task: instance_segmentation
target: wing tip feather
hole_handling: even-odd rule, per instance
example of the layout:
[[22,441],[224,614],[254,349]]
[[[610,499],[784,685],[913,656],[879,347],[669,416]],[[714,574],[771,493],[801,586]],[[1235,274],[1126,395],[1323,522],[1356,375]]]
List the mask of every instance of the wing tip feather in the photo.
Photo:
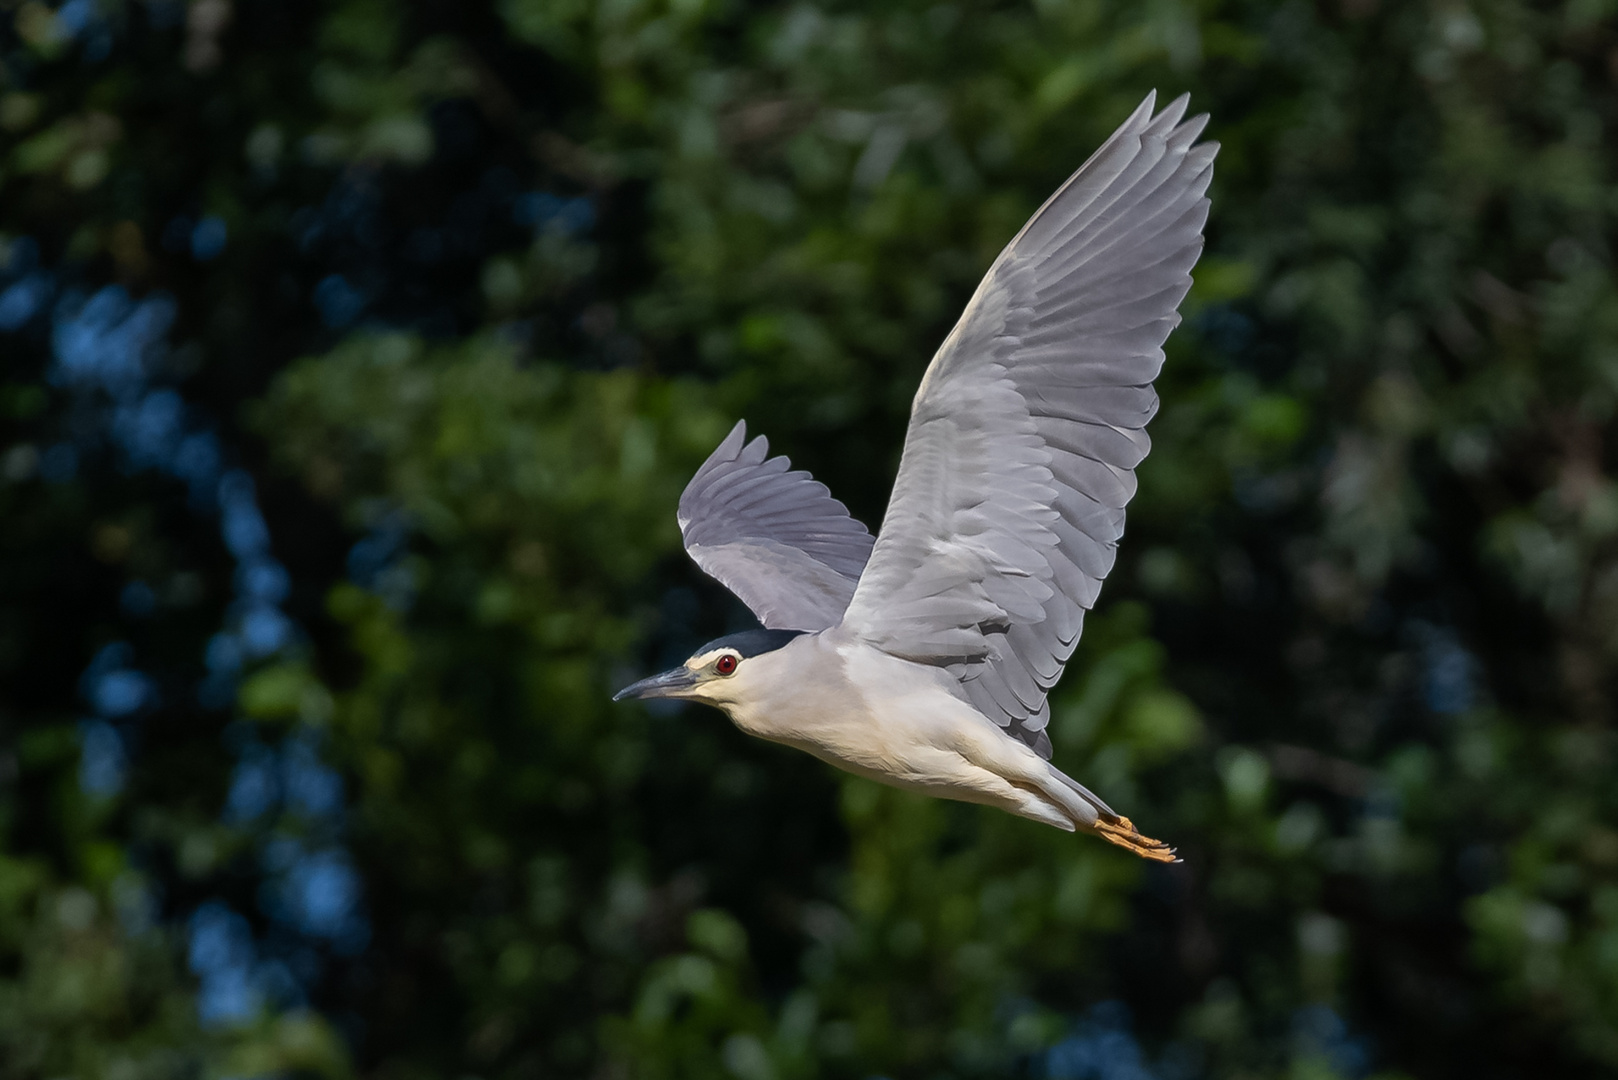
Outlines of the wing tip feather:
[[1158,91],[1154,88],[1149,90],[1141,102],[1121,126],[1119,130],[1126,130],[1132,128],[1138,124],[1149,123],[1154,111]]
[[747,428],[745,419],[739,419],[727,435],[721,442],[710,457],[717,458],[723,453],[723,460],[733,460],[746,442]]
[[1167,104],[1151,120],[1142,133],[1155,135],[1173,131],[1180,122],[1189,104],[1190,96],[1188,92],[1182,93]]

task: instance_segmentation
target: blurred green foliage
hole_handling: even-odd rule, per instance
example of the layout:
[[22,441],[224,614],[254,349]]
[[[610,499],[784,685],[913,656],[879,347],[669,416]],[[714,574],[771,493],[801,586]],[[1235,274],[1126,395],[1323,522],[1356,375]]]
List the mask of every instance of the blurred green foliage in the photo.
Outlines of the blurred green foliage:
[[[1618,419],[1617,6],[1607,0],[1184,0],[1003,3],[504,0],[492,5],[376,0],[29,0],[0,6],[0,324],[0,1069],[8,1076],[740,1077],[1595,1077],[1618,1067]],[[876,524],[917,379],[983,270],[1030,212],[1152,88],[1191,95],[1221,143],[1208,245],[1159,387],[1164,402],[1119,562],[1052,707],[1057,762],[1186,857],[1169,869],[1011,817],[885,790],[738,734],[715,715],[610,705],[610,690],[746,617],[682,559],[672,512],[683,481],[739,415]],[[230,702],[197,698],[209,640],[233,612],[232,558],[183,483],[121,458],[99,405],[48,375],[68,297],[113,285],[177,305],[155,382],[177,390],[254,478],[301,637],[243,672]],[[313,745],[343,780],[339,845],[358,874],[368,941],[349,951],[290,932],[274,905],[274,853],[318,835],[309,815],[228,813],[251,747]],[[232,1020],[210,1019],[194,913],[225,898],[298,985]],[[89,784],[88,670],[117,641],[156,688],[121,725],[129,776],[115,791]],[[397,546],[378,573],[358,573],[355,552],[390,535]]]

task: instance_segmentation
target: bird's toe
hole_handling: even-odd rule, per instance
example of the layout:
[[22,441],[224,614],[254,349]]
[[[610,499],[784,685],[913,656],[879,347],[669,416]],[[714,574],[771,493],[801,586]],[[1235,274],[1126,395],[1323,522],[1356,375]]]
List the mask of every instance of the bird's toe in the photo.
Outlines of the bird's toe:
[[1141,834],[1127,817],[1119,816],[1112,818],[1102,817],[1097,820],[1093,828],[1102,838],[1145,859],[1165,863],[1177,863],[1176,850],[1164,842]]

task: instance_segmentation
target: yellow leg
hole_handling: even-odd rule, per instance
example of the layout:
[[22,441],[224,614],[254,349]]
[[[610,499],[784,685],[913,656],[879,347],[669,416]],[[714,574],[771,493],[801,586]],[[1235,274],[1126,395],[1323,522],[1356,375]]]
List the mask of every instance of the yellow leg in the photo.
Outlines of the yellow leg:
[[1109,821],[1105,817],[1098,819],[1093,827],[1105,840],[1124,848],[1145,859],[1165,863],[1176,863],[1180,861],[1175,854],[1175,850],[1162,841],[1147,837],[1138,832],[1132,822],[1126,817],[1120,816]]

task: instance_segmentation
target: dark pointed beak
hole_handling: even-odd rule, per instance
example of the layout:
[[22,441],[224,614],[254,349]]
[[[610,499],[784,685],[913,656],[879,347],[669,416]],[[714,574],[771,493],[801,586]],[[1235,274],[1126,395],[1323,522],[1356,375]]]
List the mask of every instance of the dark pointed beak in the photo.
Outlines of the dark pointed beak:
[[615,694],[612,700],[666,698],[677,698],[696,685],[698,680],[689,670],[682,666],[636,682],[624,688]]

